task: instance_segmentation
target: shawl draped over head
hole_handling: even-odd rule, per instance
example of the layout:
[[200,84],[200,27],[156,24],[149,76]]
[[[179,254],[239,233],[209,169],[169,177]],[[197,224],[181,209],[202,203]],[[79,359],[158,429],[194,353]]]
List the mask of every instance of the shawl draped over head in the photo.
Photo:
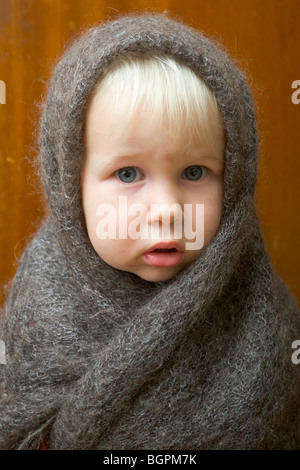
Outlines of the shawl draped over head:
[[[157,14],[123,15],[88,30],[69,48],[55,67],[44,108],[40,136],[40,155],[42,176],[50,214],[24,252],[0,321],[0,341],[5,344],[5,359],[0,366],[0,449],[37,449],[46,438],[49,449],[244,449],[300,448],[299,401],[300,366],[292,362],[292,342],[300,338],[299,311],[287,288],[272,269],[262,238],[254,202],[257,168],[258,143],[252,98],[243,75],[224,51],[200,33],[176,20]],[[84,150],[83,127],[89,99],[101,76],[115,57],[128,52],[139,54],[162,52],[171,56],[189,66],[213,91],[223,116],[226,138],[223,211],[218,232],[199,258],[171,280],[153,283],[107,265],[94,251],[87,235],[81,202],[80,179]]]

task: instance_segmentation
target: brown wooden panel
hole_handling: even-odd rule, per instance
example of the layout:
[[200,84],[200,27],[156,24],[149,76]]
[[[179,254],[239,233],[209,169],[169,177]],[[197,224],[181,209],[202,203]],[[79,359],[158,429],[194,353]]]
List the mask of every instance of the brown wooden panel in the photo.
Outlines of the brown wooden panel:
[[52,65],[66,43],[82,29],[93,25],[109,15],[145,8],[161,12],[167,10],[222,42],[250,76],[257,104],[257,111],[261,141],[261,158],[257,200],[262,222],[263,231],[272,262],[295,296],[300,302],[300,286],[298,268],[300,264],[299,236],[300,230],[299,198],[300,150],[299,138],[300,106],[292,103],[292,82],[300,79],[300,30],[299,26],[300,4],[299,0],[242,0],[186,0],[136,1],[58,0],[5,0],[0,3],[0,79],[6,83],[6,104],[0,105],[0,283],[3,287],[12,277],[16,268],[16,262],[32,232],[38,225],[44,213],[39,187],[32,166],[37,150],[39,106],[46,88]]

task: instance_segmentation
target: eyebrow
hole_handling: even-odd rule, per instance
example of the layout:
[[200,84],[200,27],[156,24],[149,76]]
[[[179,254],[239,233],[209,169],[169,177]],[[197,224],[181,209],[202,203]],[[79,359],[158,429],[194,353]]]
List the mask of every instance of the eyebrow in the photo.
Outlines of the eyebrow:
[[189,162],[192,162],[198,159],[201,160],[214,160],[220,163],[223,163],[224,161],[224,153],[223,153],[220,155],[215,152],[216,153],[207,153],[200,155],[196,153],[191,155],[187,155],[186,159],[188,163]]
[[[114,166],[121,162],[125,162],[130,160],[133,158],[140,157],[141,155],[141,153],[137,153],[124,154],[117,156],[110,156],[108,162],[104,164],[104,168],[109,169],[109,168]],[[99,162],[99,164],[100,166],[101,162]]]

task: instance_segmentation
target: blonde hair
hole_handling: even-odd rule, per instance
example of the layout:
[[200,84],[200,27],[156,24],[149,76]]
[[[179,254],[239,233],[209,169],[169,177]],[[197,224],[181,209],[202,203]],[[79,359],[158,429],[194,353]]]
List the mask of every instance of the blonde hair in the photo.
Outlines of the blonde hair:
[[94,93],[100,97],[103,93],[110,92],[112,99],[112,109],[116,114],[123,113],[122,120],[122,128],[118,132],[124,131],[137,110],[147,117],[147,121],[150,125],[155,122],[160,129],[164,129],[175,142],[182,144],[188,149],[192,142],[199,141],[209,147],[220,145],[220,141],[224,142],[223,120],[215,96],[203,81],[186,65],[164,54],[146,56],[137,56],[131,53],[116,58],[102,77]]

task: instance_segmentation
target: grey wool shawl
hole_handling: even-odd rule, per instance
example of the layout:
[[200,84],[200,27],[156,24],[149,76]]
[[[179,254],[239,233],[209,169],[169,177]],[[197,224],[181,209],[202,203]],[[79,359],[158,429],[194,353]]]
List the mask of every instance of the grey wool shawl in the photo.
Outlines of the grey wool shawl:
[[[40,137],[40,156],[42,176],[50,213],[23,254],[0,321],[0,339],[5,345],[5,363],[0,365],[0,449],[37,449],[46,438],[48,449],[300,449],[299,410],[300,367],[291,361],[293,341],[300,339],[300,316],[294,300],[271,266],[262,237],[254,202],[257,173],[258,142],[253,104],[246,80],[225,51],[200,33],[176,20],[157,14],[123,15],[88,30],[65,52],[55,67],[43,112]],[[164,53],[188,65],[213,91],[223,116],[226,138],[223,211],[218,232],[199,258],[171,280],[153,283],[109,266],[94,251],[87,235],[81,202],[80,179],[84,150],[83,132],[86,109],[96,84],[114,58],[129,52],[139,55]]]

